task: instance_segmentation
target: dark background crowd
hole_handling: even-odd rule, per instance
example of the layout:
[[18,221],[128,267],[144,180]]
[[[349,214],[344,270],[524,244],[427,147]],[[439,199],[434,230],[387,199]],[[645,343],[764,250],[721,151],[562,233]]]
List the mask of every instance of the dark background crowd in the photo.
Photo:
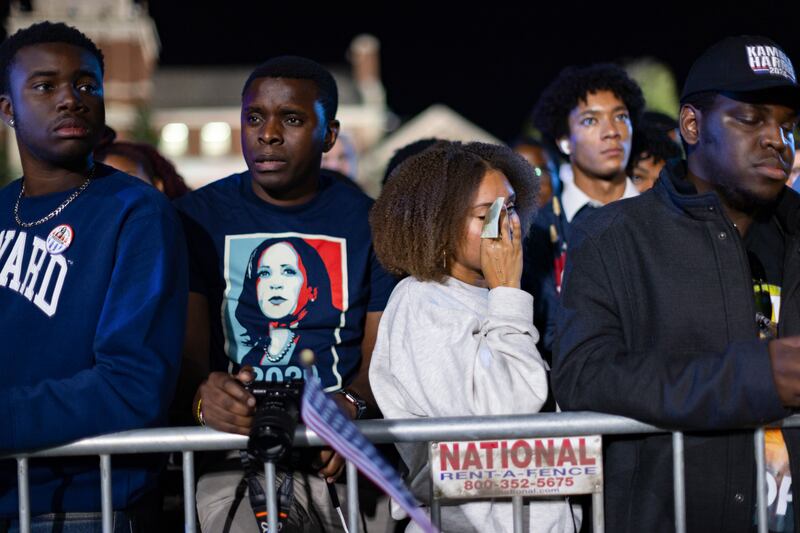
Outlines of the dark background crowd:
[[[800,15],[792,2],[764,2],[746,9],[728,6],[720,10],[716,4],[696,4],[689,11],[673,3],[607,2],[579,2],[566,9],[558,2],[538,2],[530,5],[507,2],[492,3],[471,11],[459,5],[413,2],[378,10],[331,4],[317,6],[311,11],[285,4],[231,0],[221,10],[219,2],[191,2],[185,1],[141,2],[155,22],[161,44],[159,63],[162,67],[211,65],[252,67],[267,57],[289,53],[313,58],[324,65],[345,64],[348,45],[357,34],[371,33],[381,41],[382,78],[389,106],[402,120],[411,118],[436,101],[444,103],[507,143],[523,132],[536,97],[564,65],[610,61],[621,62],[642,56],[655,58],[669,65],[680,87],[697,52],[725,36],[750,33],[770,36],[785,47],[790,58],[800,55],[794,24]],[[4,2],[7,14],[10,4],[35,5],[35,0]]]
[[[256,64],[266,55],[290,53],[311,57],[323,64],[339,63],[352,37],[366,31],[381,39],[382,75],[390,107],[401,117],[412,117],[433,102],[442,101],[503,140],[516,137],[538,95],[563,66],[653,56],[671,67],[680,86],[697,52],[725,36],[748,33],[768,35],[785,46],[788,56],[795,57],[800,51],[793,24],[800,14],[792,2],[766,2],[750,9],[730,7],[721,10],[714,4],[693,5],[690,12],[670,3],[610,2],[578,2],[567,8],[556,2],[538,2],[529,4],[493,3],[474,10],[451,4],[407,3],[383,11],[350,9],[330,4],[310,13],[240,0],[226,3],[229,8],[221,13],[212,2],[205,6],[180,2],[152,2],[149,8],[162,40],[161,62],[165,65],[230,64]],[[192,28],[193,39],[181,29]]]

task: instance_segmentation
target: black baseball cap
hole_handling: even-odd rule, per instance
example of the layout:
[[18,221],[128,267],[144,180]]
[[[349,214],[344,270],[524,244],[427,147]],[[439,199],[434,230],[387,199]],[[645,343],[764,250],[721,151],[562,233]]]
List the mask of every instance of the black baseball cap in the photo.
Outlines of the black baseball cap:
[[683,88],[681,99],[682,103],[689,96],[702,92],[712,92],[740,94],[766,91],[782,93],[796,108],[800,110],[800,90],[794,68],[788,56],[777,43],[766,37],[743,35],[724,39],[711,46],[692,65]]

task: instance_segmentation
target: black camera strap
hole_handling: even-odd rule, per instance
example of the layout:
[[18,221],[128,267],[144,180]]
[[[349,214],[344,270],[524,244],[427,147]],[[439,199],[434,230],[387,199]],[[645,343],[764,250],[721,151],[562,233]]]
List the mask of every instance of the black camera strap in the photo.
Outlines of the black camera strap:
[[[249,498],[254,515],[261,531],[265,533],[269,533],[266,495],[264,489],[259,481],[256,468],[252,457],[245,451],[240,451],[241,460],[244,467],[245,473],[243,480],[247,485]],[[294,480],[292,471],[287,470],[278,492],[278,515],[277,520],[279,532],[282,528],[285,520],[286,520],[294,502]]]
[[[222,533],[229,533],[237,510],[246,492],[247,494],[260,532],[269,533],[268,516],[265,491],[259,480],[258,473],[252,457],[245,451],[240,451],[241,462],[244,469],[244,476],[238,485]],[[278,515],[277,519],[278,531],[282,530],[283,526],[294,503],[294,483],[293,472],[287,470],[278,492]]]
[[[266,501],[266,497],[257,476],[253,473],[244,475],[245,477],[249,491],[249,497],[256,521],[262,532],[269,533],[268,522],[268,515]],[[278,518],[277,516],[278,531],[281,531],[291,509],[291,505],[293,501],[294,486],[292,473],[288,472],[282,482],[278,495]]]
[[232,526],[235,515],[247,489],[247,482],[244,476],[237,486],[234,499],[230,508],[223,528],[222,533],[229,533]]

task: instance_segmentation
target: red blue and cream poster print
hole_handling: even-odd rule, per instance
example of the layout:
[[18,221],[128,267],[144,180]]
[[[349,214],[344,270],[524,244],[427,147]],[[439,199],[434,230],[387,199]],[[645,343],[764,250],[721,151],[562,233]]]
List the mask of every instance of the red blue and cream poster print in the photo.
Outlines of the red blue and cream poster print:
[[222,312],[225,336],[225,350],[232,362],[239,365],[252,365],[258,380],[283,381],[304,376],[298,357],[302,349],[309,348],[317,354],[314,371],[327,391],[342,387],[337,346],[340,342],[340,331],[344,326],[348,299],[345,239],[327,236],[296,233],[258,233],[226,237],[224,264],[225,289]]

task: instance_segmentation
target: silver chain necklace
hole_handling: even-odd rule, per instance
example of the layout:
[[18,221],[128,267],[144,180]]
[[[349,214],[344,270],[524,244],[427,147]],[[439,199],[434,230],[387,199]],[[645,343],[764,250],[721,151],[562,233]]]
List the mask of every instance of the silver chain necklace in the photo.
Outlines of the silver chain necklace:
[[24,178],[23,180],[20,192],[14,207],[14,215],[16,223],[23,228],[30,228],[41,224],[50,220],[59,214],[76,198],[88,187],[95,171],[95,165],[90,170],[88,176],[78,189],[77,189],[60,205],[54,210],[47,215],[33,222],[23,222],[19,216],[19,208],[21,199],[24,196],[25,186]]

